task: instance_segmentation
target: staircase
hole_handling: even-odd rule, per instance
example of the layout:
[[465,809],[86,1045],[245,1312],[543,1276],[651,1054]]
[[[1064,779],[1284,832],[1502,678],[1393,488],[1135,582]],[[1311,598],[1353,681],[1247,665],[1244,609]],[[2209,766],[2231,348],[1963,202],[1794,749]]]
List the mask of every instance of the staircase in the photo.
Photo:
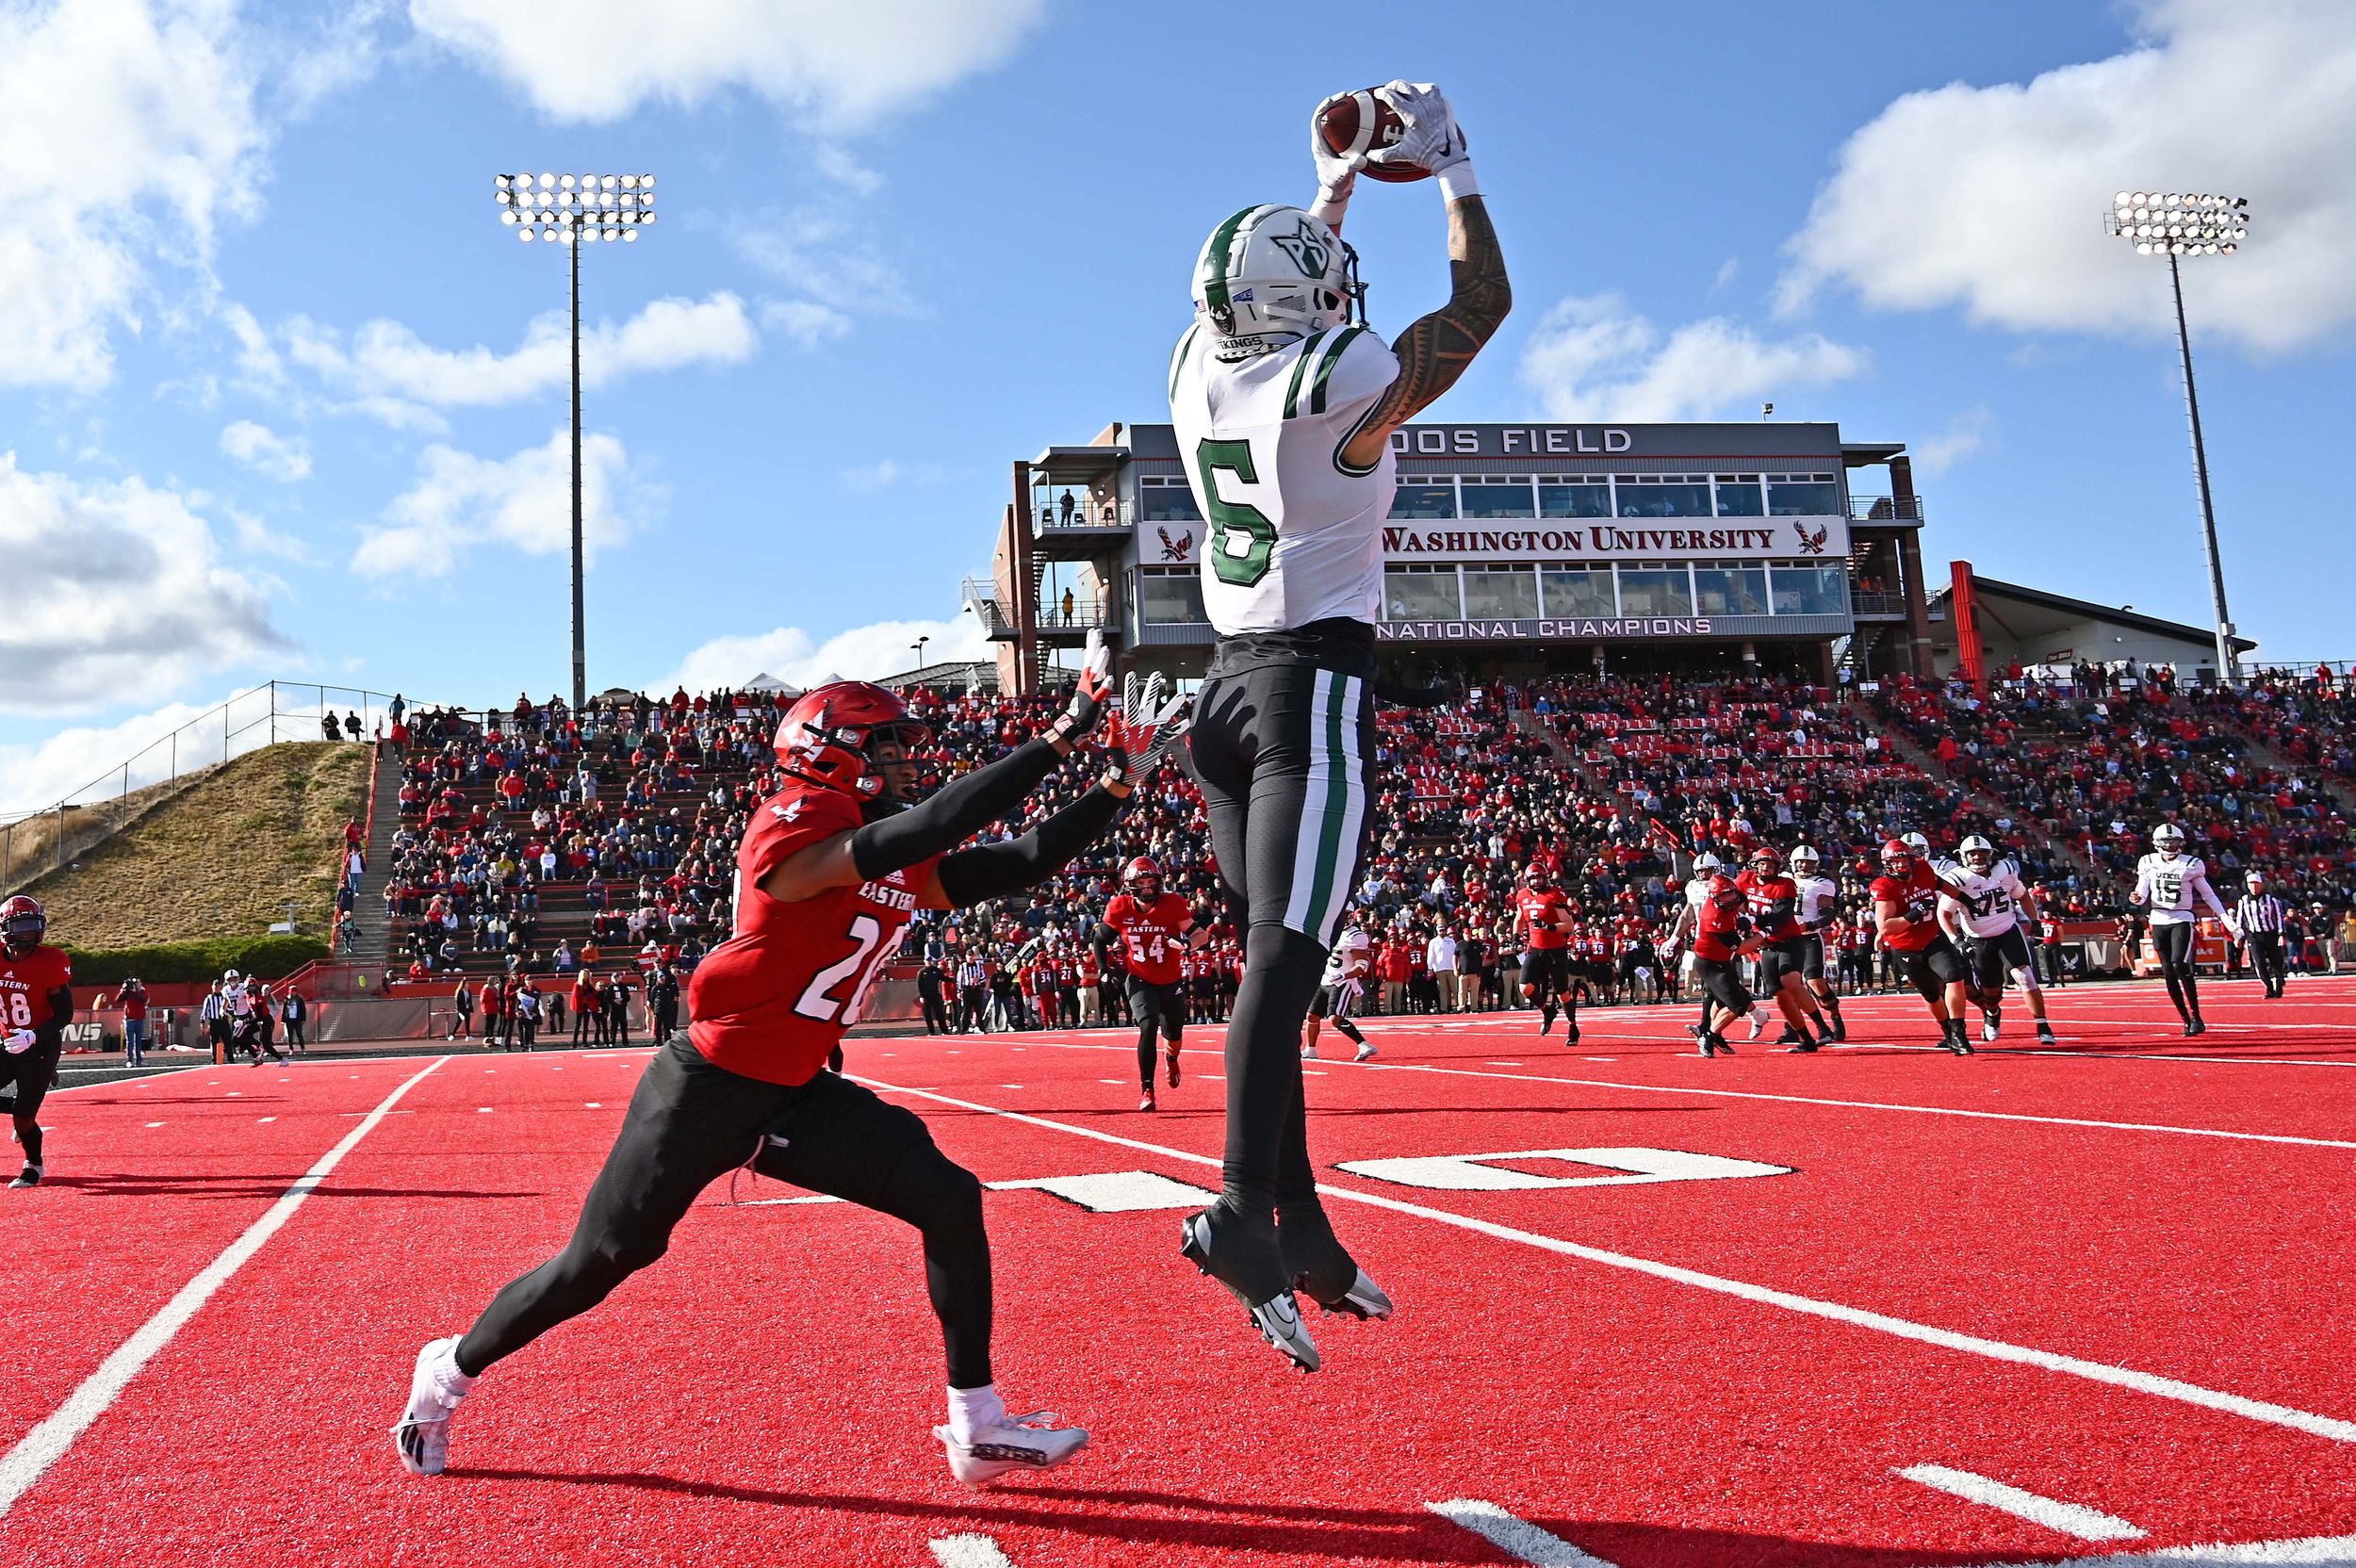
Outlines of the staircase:
[[389,950],[388,922],[384,911],[383,893],[393,859],[392,840],[399,826],[400,755],[389,744],[377,747],[371,788],[374,810],[366,849],[366,867],[353,902],[358,932],[352,952],[335,956],[354,963],[377,966],[384,964]]
[[1592,796],[1608,801],[1618,798],[1615,785],[1595,773],[1579,754],[1556,734],[1546,716],[1541,716],[1526,707],[1508,710],[1508,721],[1515,730],[1544,745],[1560,765],[1577,777]]

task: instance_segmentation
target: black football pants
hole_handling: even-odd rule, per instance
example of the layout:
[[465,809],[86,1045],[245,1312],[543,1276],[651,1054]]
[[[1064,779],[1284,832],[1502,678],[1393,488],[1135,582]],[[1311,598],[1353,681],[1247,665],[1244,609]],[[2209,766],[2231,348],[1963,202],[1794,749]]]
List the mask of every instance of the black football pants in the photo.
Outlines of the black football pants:
[[1284,662],[1212,676],[1198,695],[1189,750],[1205,806],[1223,891],[1235,920],[1246,928],[1245,965],[1226,1034],[1227,1133],[1222,1169],[1225,1201],[1246,1213],[1271,1214],[1278,1202],[1310,1195],[1315,1182],[1306,1145],[1299,1038],[1337,923],[1358,877],[1371,822],[1369,778],[1375,749],[1373,701],[1368,681],[1302,662]]
[[2196,1021],[2200,1013],[2196,967],[2193,956],[2196,923],[2189,922],[2153,924],[2149,928],[2170,1000],[2186,1024]]
[[711,1182],[749,1162],[759,1173],[901,1218],[921,1231],[928,1292],[945,1335],[950,1387],[973,1388],[990,1383],[991,1271],[978,1181],[941,1152],[920,1117],[834,1073],[822,1071],[804,1086],[778,1086],[728,1071],[705,1061],[683,1034],[674,1036],[655,1054],[633,1096],[618,1138],[589,1192],[571,1239],[557,1256],[504,1286],[457,1348],[457,1365],[475,1376],[549,1330],[594,1308],[629,1276],[663,1256],[674,1228]]
[[1181,1048],[1186,1005],[1182,981],[1156,985],[1132,973],[1125,987],[1131,1015],[1137,1024],[1137,1059],[1142,1086],[1150,1093],[1154,1084],[1156,1034],[1166,1037],[1170,1054],[1175,1056]]

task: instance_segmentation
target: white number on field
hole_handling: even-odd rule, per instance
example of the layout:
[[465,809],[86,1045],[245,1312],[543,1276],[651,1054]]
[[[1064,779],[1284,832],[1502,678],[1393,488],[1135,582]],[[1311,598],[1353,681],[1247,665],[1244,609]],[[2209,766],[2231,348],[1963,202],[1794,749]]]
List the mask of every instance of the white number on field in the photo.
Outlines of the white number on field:
[[[1771,1176],[1793,1173],[1791,1168],[1708,1154],[1647,1148],[1548,1149],[1545,1150],[1440,1156],[1387,1158],[1340,1162],[1337,1169],[1394,1184],[1436,1190],[1496,1191],[1642,1184]],[[1530,1163],[1543,1161],[1602,1168],[1613,1174],[1549,1175],[1508,1168],[1497,1162]]]

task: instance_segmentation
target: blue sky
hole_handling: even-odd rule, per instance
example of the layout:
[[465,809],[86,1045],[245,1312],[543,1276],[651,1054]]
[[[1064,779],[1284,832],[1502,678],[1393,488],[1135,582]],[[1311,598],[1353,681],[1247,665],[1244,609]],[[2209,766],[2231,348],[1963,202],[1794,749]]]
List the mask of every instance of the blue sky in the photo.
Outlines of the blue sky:
[[[0,130],[0,183],[32,191],[0,268],[0,808],[37,805],[230,692],[277,675],[483,704],[566,687],[562,247],[520,244],[496,221],[490,175],[507,169],[658,172],[661,220],[642,242],[583,254],[596,549],[589,588],[591,686],[892,670],[921,631],[936,656],[973,644],[956,582],[985,564],[1011,460],[1121,420],[1153,420],[1202,234],[1244,202],[1307,198],[1307,111],[1321,94],[1402,74],[1443,84],[1468,133],[1517,288],[1513,319],[1438,412],[1451,418],[1751,416],[1759,404],[1916,448],[1932,559],[2198,622],[2207,600],[2162,270],[2098,233],[2112,190],[2150,183],[2249,193],[2259,217],[2244,253],[2187,269],[2204,409],[2235,618],[2275,656],[2348,656],[2331,481],[2316,474],[2350,414],[2356,143],[2356,30],[2331,0],[2172,0],[2114,5],[1870,6],[1361,5],[1326,46],[1283,59],[1282,27],[1172,8],[1023,0],[875,0],[857,8],[713,0],[695,8],[451,0],[239,10],[218,0],[0,1],[0,92],[39,108]],[[1393,331],[1445,293],[1442,213],[1431,187],[1364,188],[1350,215],[1377,326]]]

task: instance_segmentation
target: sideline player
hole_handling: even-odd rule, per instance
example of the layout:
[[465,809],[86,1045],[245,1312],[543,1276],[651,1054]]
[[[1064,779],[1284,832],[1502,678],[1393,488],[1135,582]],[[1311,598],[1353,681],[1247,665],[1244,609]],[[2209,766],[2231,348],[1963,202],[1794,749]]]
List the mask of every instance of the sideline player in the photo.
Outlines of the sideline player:
[[2205,903],[2233,941],[2241,939],[2238,925],[2207,880],[2204,861],[2184,852],[2185,837],[2181,825],[2164,821],[2151,833],[2154,853],[2144,855],[2138,864],[2136,885],[2129,902],[2147,910],[2152,940],[2169,996],[2183,1021],[2185,1037],[2205,1033],[2199,1004],[2194,948],[2200,904]]
[[1942,1047],[1956,1055],[1973,1054],[1962,1015],[1967,972],[1963,959],[1942,929],[1938,919],[1941,877],[1904,839],[1892,839],[1882,844],[1882,872],[1870,888],[1879,939],[1885,953],[1892,955],[1940,1026]]
[[64,1033],[74,1015],[69,955],[42,941],[48,923],[42,906],[29,896],[16,895],[0,904],[0,1087],[9,1088],[14,1139],[24,1149],[25,1164],[9,1186],[18,1190],[38,1185],[45,1173],[44,1136],[37,1118],[61,1059]]
[[[1138,1028],[1137,1054],[1142,1091],[1139,1111],[1156,1109],[1154,1074],[1156,1033],[1166,1040],[1168,1083],[1176,1089],[1181,1078],[1180,1054],[1186,1006],[1182,964],[1189,948],[1186,935],[1192,927],[1191,910],[1185,898],[1165,890],[1162,869],[1148,857],[1130,859],[1121,874],[1122,890],[1110,900],[1093,937],[1102,966],[1109,972],[1113,962],[1107,949],[1118,940],[1129,1013]],[[1199,932],[1193,946],[1200,946],[1208,932]]]
[[[1245,1304],[1257,1331],[1299,1367],[1315,1370],[1320,1358],[1299,1315],[1294,1282],[1330,1310],[1386,1317],[1391,1306],[1335,1237],[1317,1195],[1308,1150],[1299,1037],[1341,910],[1356,882],[1373,816],[1375,625],[1383,608],[1381,538],[1395,485],[1390,433],[1443,395],[1497,332],[1512,303],[1502,255],[1450,107],[1437,89],[1394,82],[1383,90],[1405,123],[1399,140],[1364,159],[1333,157],[1311,122],[1319,192],[1310,211],[1271,203],[1243,207],[1219,223],[1200,251],[1192,286],[1198,318],[1175,346],[1169,375],[1172,419],[1194,498],[1209,524],[1201,567],[1205,613],[1219,635],[1197,702],[1190,751],[1229,906],[1246,934],[1244,968],[1226,1037],[1227,1120],[1220,1199],[1183,1223],[1186,1254]],[[1355,254],[1337,234],[1359,170],[1367,161],[1431,172],[1447,206],[1452,297],[1387,347],[1361,319]]]
[[1329,956],[1319,988],[1313,999],[1306,1023],[1302,1059],[1317,1059],[1317,1042],[1321,1021],[1328,1021],[1356,1046],[1353,1061],[1366,1062],[1380,1054],[1350,1020],[1371,964],[1370,940],[1361,923],[1357,909],[1347,910]]
[[1525,941],[1520,988],[1524,998],[1542,1012],[1541,1037],[1551,1031],[1558,1009],[1565,1016],[1565,1046],[1577,1045],[1579,1034],[1572,947],[1574,918],[1570,902],[1543,863],[1534,860],[1525,867],[1521,884],[1514,894],[1514,913]]
[[1970,981],[1979,993],[1984,1018],[1982,1040],[1994,1043],[2001,1036],[2003,999],[2007,973],[2021,988],[2042,1045],[2058,1044],[2047,1017],[2045,998],[2023,923],[2037,920],[2036,904],[2011,859],[2000,859],[1992,843],[1981,835],[1968,837],[1958,848],[1959,866],[1942,882],[1939,921],[1963,956]]
[[1805,980],[1808,934],[1798,919],[1797,883],[1784,874],[1780,855],[1772,845],[1761,842],[1751,851],[1746,868],[1734,881],[1747,903],[1753,924],[1763,939],[1757,952],[1760,985],[1785,1018],[1786,1031],[1776,1043],[1795,1053],[1812,1053],[1834,1038],[1831,1024],[1825,1020]]
[[1694,977],[1702,996],[1701,1021],[1691,1028],[1703,1057],[1734,1053],[1734,1047],[1723,1037],[1722,1027],[1751,1011],[1755,999],[1743,983],[1737,966],[1739,959],[1758,953],[1765,940],[1745,911],[1746,896],[1734,879],[1713,874],[1699,905],[1694,907],[1693,948]]
[[922,1119],[823,1067],[918,907],[963,907],[1046,879],[1112,824],[1136,780],[1151,776],[1165,737],[1141,738],[1134,760],[1112,751],[1103,780],[1064,809],[1014,841],[958,849],[970,835],[1014,812],[1095,724],[1105,694],[1105,653],[1093,640],[1072,702],[1051,731],[911,805],[925,730],[894,692],[863,682],[832,682],[808,693],[785,713],[775,741],[783,787],[757,807],[737,855],[735,933],[699,964],[691,981],[690,1028],[662,1043],[640,1081],[614,1149],[591,1188],[572,1238],[557,1256],[505,1286],[465,1336],[433,1340],[418,1353],[407,1409],[393,1436],[403,1466],[424,1476],[444,1469],[450,1414],[484,1372],[551,1329],[594,1308],[627,1277],[663,1256],[674,1229],[708,1184],[739,1166],[895,1217],[922,1232],[927,1287],[947,1348],[949,1423],[935,1429],[956,1478],[975,1485],[1010,1470],[1058,1465],[1087,1445],[1086,1432],[1007,1413],[991,1380],[991,1267],[978,1182],[940,1152]]
[[1808,844],[1796,845],[1787,859],[1797,900],[1797,920],[1806,935],[1802,959],[1803,981],[1830,1022],[1829,1043],[1843,1043],[1847,1037],[1839,996],[1827,969],[1826,934],[1839,913],[1839,884],[1821,873],[1821,855]]

